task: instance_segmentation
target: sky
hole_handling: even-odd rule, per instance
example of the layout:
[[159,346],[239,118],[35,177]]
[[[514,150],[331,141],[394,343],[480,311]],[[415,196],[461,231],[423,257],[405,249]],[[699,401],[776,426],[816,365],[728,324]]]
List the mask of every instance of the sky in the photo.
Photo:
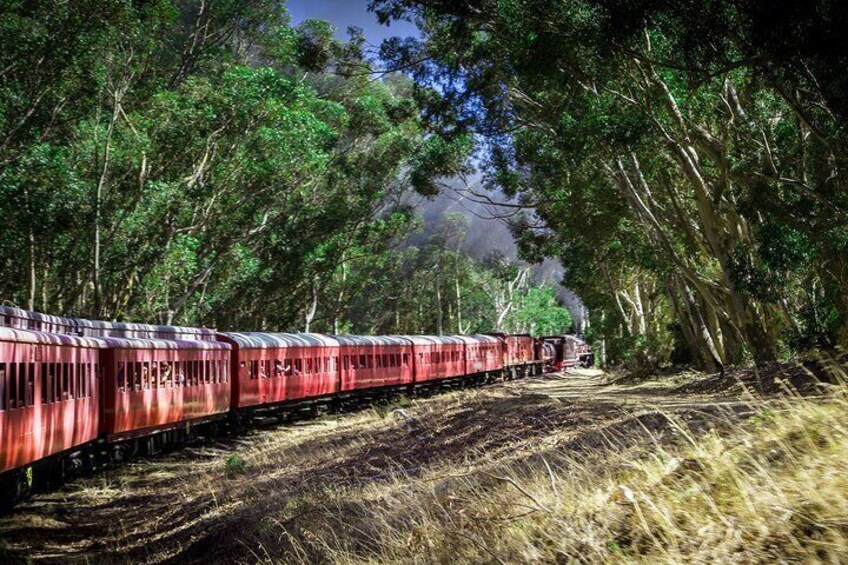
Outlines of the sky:
[[347,39],[347,27],[352,25],[362,28],[365,36],[368,41],[377,47],[383,39],[394,36],[418,36],[418,30],[413,24],[406,22],[394,22],[389,26],[380,25],[377,21],[376,16],[367,11],[368,0],[287,0],[286,4],[295,25],[307,19],[327,20],[336,27],[337,36],[341,39]]

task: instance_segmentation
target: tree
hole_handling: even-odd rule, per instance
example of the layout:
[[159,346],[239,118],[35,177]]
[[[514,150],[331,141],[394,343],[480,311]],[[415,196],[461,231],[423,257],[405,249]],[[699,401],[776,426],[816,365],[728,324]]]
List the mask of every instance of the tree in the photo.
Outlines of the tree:
[[526,0],[465,3],[419,0],[374,0],[371,5],[381,19],[412,17],[425,32],[426,41],[388,41],[382,49],[386,59],[413,70],[434,131],[453,136],[474,134],[484,142],[486,175],[491,184],[516,197],[527,212],[514,223],[524,256],[558,255],[569,273],[568,283],[588,305],[595,329],[629,344],[617,359],[652,365],[668,359],[673,337],[682,341],[696,364],[712,370],[750,358],[763,364],[804,343],[845,344],[848,315],[844,298],[846,242],[842,233],[847,193],[844,186],[844,78],[830,71],[846,59],[845,47],[835,40],[845,8],[822,2],[813,10],[779,9],[753,2],[664,2],[644,4]]

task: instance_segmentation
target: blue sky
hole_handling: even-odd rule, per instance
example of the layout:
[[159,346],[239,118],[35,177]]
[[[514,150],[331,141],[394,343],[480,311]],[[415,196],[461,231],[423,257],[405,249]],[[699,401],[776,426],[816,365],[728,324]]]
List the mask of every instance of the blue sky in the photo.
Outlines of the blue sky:
[[365,36],[368,41],[377,47],[385,37],[418,35],[417,29],[413,24],[406,22],[394,22],[388,27],[378,23],[375,15],[367,11],[368,0],[287,0],[286,5],[292,18],[292,23],[296,24],[306,19],[313,19],[326,20],[336,27],[338,37],[344,40],[347,36],[347,27],[352,25],[362,28]]

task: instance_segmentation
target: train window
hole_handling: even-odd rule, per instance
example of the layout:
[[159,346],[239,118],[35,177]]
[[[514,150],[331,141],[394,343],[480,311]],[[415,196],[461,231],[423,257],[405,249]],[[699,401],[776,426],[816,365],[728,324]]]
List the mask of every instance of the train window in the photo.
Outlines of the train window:
[[151,363],[151,388],[164,388],[166,384],[168,371],[166,362],[157,362],[155,361]]
[[28,364],[22,364],[22,370],[25,368],[24,372],[26,376],[26,391],[27,405],[31,406],[35,404],[35,366],[33,362]]
[[47,369],[47,364],[43,363],[40,364],[41,370],[41,399],[43,404],[50,402],[50,397],[49,393],[50,389],[49,377],[49,373]]
[[149,390],[151,387],[151,382],[152,376],[150,362],[141,362],[141,385],[144,390]]
[[301,359],[296,359],[294,363],[294,375],[298,375],[302,374],[303,370],[303,360]]
[[0,411],[6,410],[6,379],[7,375],[6,370],[6,363],[0,363]]
[[383,366],[382,362],[381,357],[380,355],[376,355],[376,364],[377,368],[381,368]]
[[61,401],[61,381],[62,377],[61,372],[61,365],[58,363],[50,363],[51,377],[51,389],[52,387],[51,398],[52,403]]
[[15,363],[10,363],[8,371],[9,387],[9,409],[14,409],[18,408],[18,399],[19,391],[18,387],[17,364]]
[[368,368],[370,369],[374,368],[374,357],[373,355],[369,355],[367,356]]
[[149,385],[151,389],[158,388],[163,385],[162,379],[164,374],[163,369],[160,363],[161,362],[153,361],[150,363],[149,376]]
[[71,374],[69,364],[62,362],[60,371],[61,375],[61,394],[60,399],[63,401],[69,400],[72,396],[71,385],[70,380]]
[[28,395],[28,384],[27,365],[23,363],[18,363],[18,403],[19,407],[23,407],[29,405],[30,401],[30,397]]
[[143,385],[142,375],[143,371],[142,362],[136,362],[131,364],[133,368],[132,373],[132,386],[134,390],[138,391],[142,389]]
[[384,368],[388,368],[390,365],[389,366],[388,355],[386,354],[382,354],[382,365]]
[[11,408],[21,408],[25,406],[25,377],[22,373],[23,368],[23,364],[15,363],[10,363],[9,368],[10,378],[13,382],[10,388],[10,402]]

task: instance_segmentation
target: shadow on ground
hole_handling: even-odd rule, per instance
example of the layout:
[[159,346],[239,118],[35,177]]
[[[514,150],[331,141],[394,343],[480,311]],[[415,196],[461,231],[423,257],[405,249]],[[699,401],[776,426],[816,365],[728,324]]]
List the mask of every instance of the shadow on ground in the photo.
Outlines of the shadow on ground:
[[[37,496],[0,521],[0,558],[5,562],[109,562],[206,563],[220,560],[254,562],[269,557],[258,552],[256,542],[271,526],[276,531],[304,532],[297,524],[316,508],[316,502],[329,494],[414,477],[443,468],[479,469],[507,465],[554,449],[578,458],[584,452],[677,441],[676,424],[682,423],[693,433],[734,424],[754,411],[745,394],[704,394],[701,389],[660,385],[620,386],[608,384],[603,374],[586,373],[531,379],[470,391],[463,391],[414,402],[402,411],[370,410],[254,432],[243,437],[190,448],[156,459],[134,462],[115,471],[75,482],[61,491]],[[290,517],[269,526],[270,513]]]

